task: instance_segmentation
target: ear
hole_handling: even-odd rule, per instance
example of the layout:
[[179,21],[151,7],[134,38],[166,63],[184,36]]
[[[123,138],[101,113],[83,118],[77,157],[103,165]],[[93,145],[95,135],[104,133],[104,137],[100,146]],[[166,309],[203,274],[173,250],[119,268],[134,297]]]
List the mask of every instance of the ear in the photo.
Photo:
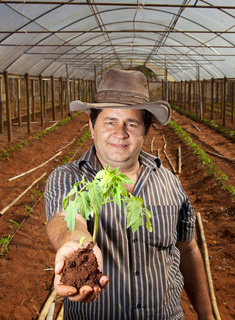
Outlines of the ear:
[[91,119],[89,119],[89,125],[92,139],[94,139],[94,129],[92,125]]

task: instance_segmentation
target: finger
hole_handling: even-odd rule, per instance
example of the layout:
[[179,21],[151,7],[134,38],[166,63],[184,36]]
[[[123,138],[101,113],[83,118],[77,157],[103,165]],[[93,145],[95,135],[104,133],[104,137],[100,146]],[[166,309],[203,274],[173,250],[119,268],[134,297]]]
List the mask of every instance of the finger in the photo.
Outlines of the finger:
[[102,289],[107,286],[108,282],[109,282],[109,278],[108,277],[104,275],[104,276],[101,277],[99,282],[100,284],[101,289]]
[[76,288],[72,287],[73,286],[57,285],[55,288],[56,291],[59,296],[66,296],[70,297],[71,296],[76,295],[77,291]]
[[99,291],[98,287],[94,288],[92,288],[89,286],[83,286],[76,295],[70,297],[68,298],[72,301],[81,302],[92,302],[98,295],[100,291]]
[[68,286],[61,284],[60,280],[61,278],[60,276],[56,275],[54,279],[54,287],[56,291],[59,296],[70,296],[76,294],[77,292],[76,288],[71,286]]
[[55,265],[55,274],[57,274],[57,275],[61,273],[63,269],[64,265],[64,260],[59,260],[61,261],[57,261]]

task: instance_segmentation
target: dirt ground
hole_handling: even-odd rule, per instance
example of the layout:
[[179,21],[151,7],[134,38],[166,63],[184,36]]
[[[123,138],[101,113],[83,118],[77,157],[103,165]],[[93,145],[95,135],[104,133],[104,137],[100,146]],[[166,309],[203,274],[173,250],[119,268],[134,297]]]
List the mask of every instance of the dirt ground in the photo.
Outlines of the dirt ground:
[[[45,231],[46,222],[44,208],[43,193],[47,176],[55,167],[72,158],[77,159],[93,144],[90,138],[81,145],[76,144],[88,129],[86,125],[88,118],[85,114],[81,114],[56,130],[49,133],[37,141],[32,135],[26,134],[27,128],[14,126],[14,139],[13,143],[7,143],[6,133],[0,135],[0,151],[3,147],[7,150],[23,140],[28,140],[28,145],[12,153],[8,160],[0,160],[0,210],[4,209],[38,178],[46,171],[46,175],[0,217],[0,238],[11,238],[5,255],[0,256],[0,320],[23,320],[36,319],[53,287],[54,261],[55,254],[47,239]],[[163,135],[167,143],[166,151],[175,167],[177,162],[177,148],[181,145],[182,159],[182,171],[179,178],[184,188],[188,194],[196,212],[200,212],[204,228],[209,254],[211,271],[215,293],[220,314],[223,320],[235,319],[235,286],[234,279],[235,271],[234,258],[235,246],[234,242],[235,232],[235,206],[233,198],[221,189],[220,185],[208,174],[205,168],[200,165],[198,159],[193,155],[191,150],[181,142],[172,128],[168,125],[161,128],[151,128],[146,140],[145,150],[154,154],[159,150],[161,159],[164,165],[171,169],[162,151],[164,143]],[[193,127],[193,121],[173,111],[172,118],[192,137],[193,141],[201,146],[204,151],[213,151],[230,158],[235,159],[235,151],[234,146],[230,141],[197,122],[200,132]],[[235,173],[234,162],[209,155],[213,162],[228,176],[229,184],[234,185]],[[73,143],[62,149],[62,153],[44,166],[29,174],[11,181],[7,180],[41,164],[56,154],[61,147],[65,146],[71,142]],[[197,319],[196,315],[184,292],[182,293],[182,302],[186,319]],[[33,124],[33,132],[39,132],[44,129],[37,124]],[[197,231],[198,244],[202,249],[199,232]],[[52,123],[46,121],[44,128],[49,127]],[[57,311],[62,300],[58,298],[57,305]]]

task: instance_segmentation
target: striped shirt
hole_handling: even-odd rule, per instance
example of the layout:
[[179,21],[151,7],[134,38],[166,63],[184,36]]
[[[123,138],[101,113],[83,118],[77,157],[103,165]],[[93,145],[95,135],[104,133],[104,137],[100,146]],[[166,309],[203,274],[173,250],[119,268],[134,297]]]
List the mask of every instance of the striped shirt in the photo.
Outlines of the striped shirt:
[[[168,170],[161,165],[160,159],[142,151],[139,158],[141,166],[141,171],[133,191],[134,196],[141,197],[152,213],[151,220],[153,231],[149,232],[145,227],[141,227],[133,234],[130,228],[126,229],[126,221],[124,209],[120,209],[115,203],[109,203],[102,207],[99,222],[97,237],[97,242],[103,254],[103,273],[109,277],[109,284],[101,293],[96,301],[89,303],[77,303],[65,298],[64,303],[64,320],[85,319],[118,319],[167,319],[184,319],[180,301],[180,296],[183,286],[183,277],[179,269],[180,259],[180,254],[176,245],[176,241],[191,241],[194,236],[195,215],[187,196],[177,178]],[[80,181],[84,174],[87,180],[92,180],[101,168],[100,164],[95,154],[95,148],[91,147],[78,161],[56,168],[48,179],[45,192],[45,198],[47,221],[56,213],[62,211],[62,201],[72,187],[75,182]],[[88,230],[92,233],[94,223],[91,219],[88,223]]]

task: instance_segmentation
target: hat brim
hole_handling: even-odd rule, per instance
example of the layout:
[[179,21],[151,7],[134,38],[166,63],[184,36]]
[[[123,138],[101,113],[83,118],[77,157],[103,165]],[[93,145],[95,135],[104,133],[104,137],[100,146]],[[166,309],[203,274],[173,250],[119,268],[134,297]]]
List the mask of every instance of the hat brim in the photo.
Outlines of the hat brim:
[[70,110],[71,112],[76,111],[82,111],[88,114],[90,114],[91,108],[98,109],[112,108],[113,109],[117,108],[120,109],[137,109],[141,110],[144,109],[149,111],[153,115],[155,119],[158,124],[163,126],[167,124],[170,120],[171,114],[171,108],[168,102],[159,100],[161,101],[152,102],[144,104],[131,105],[115,103],[85,103],[79,100],[75,100],[70,103]]

